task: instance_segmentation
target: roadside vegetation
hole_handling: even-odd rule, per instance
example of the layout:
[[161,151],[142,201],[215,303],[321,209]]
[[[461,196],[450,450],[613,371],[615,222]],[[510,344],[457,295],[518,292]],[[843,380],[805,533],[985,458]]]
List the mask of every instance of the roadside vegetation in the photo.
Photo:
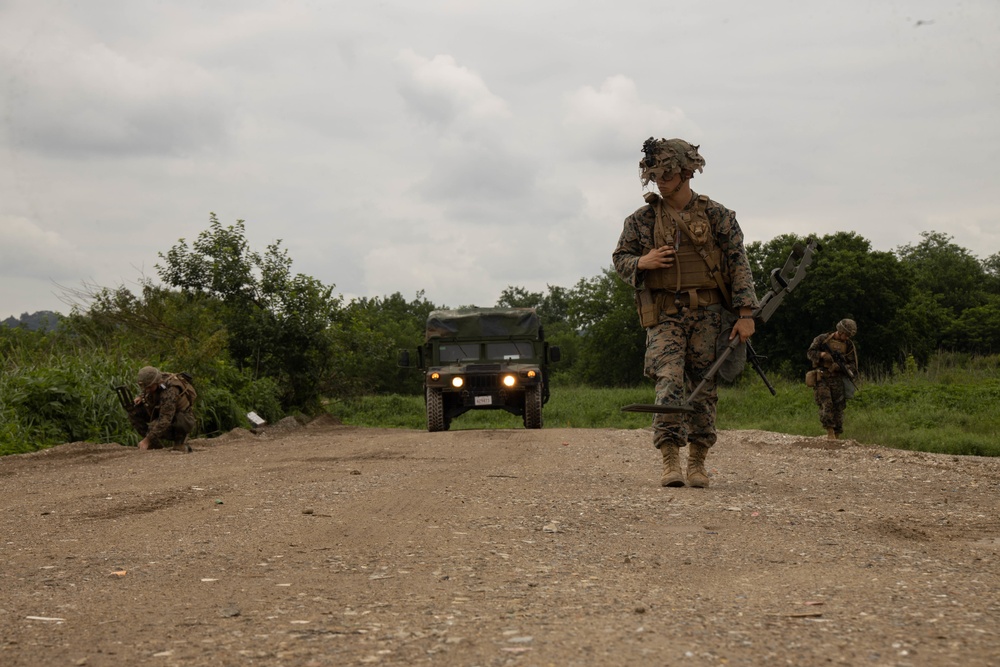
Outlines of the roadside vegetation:
[[[212,214],[208,228],[191,244],[182,239],[161,255],[156,280],[143,277],[131,286],[82,285],[64,293],[73,310],[53,327],[50,313],[45,327],[30,327],[31,316],[0,325],[0,455],[32,451],[68,441],[136,443],[112,386],[134,387],[135,372],[144,365],[192,373],[199,393],[196,411],[201,435],[212,436],[249,424],[246,415],[251,409],[272,423],[286,416],[331,413],[350,425],[424,428],[421,374],[397,367],[397,351],[419,346],[428,312],[450,306],[429,301],[423,293],[345,300],[331,286],[292,270],[292,261],[278,240],[261,252],[248,247],[243,220],[226,227]],[[821,435],[812,394],[800,381],[808,366],[804,352],[814,335],[831,330],[837,320],[850,316],[859,322],[858,346],[866,383],[848,409],[845,436],[864,442],[960,454],[1000,454],[995,443],[1000,343],[1000,252],[982,261],[943,234],[925,231],[920,242],[891,252],[873,251],[866,238],[844,232],[819,238],[820,248],[806,278],[753,340],[779,395],[773,398],[751,371],[720,393],[719,428],[760,429],[803,435]],[[543,411],[546,427],[640,428],[649,424],[649,414],[620,413],[622,404],[651,402],[652,387],[642,375],[644,335],[636,320],[632,291],[609,268],[570,287],[549,286],[544,294],[509,285],[490,306],[533,307],[540,312],[547,340],[562,349],[562,360],[552,366],[552,398]],[[747,247],[761,296],[770,288],[769,275],[805,237],[786,235]],[[452,429],[520,427],[520,419],[505,412],[473,411],[455,420]]]
[[[995,411],[1000,402],[1000,356],[980,358],[944,353],[934,356],[926,369],[891,375],[865,382],[847,408],[844,438],[903,449],[962,455],[1000,456],[1000,442],[996,435],[1000,422]],[[719,429],[736,430],[753,429],[816,437],[825,436],[826,431],[820,426],[812,390],[799,381],[778,377],[772,380],[778,395],[773,396],[754,375],[748,375],[735,386],[721,387],[718,418]],[[627,404],[652,402],[652,385],[630,388],[599,388],[555,385],[544,411],[544,427],[641,429],[650,425],[652,415],[620,411]],[[393,394],[334,401],[327,408],[345,424],[370,427],[423,429],[424,425],[424,398]],[[502,411],[472,411],[452,422],[451,430],[521,428],[521,419]]]

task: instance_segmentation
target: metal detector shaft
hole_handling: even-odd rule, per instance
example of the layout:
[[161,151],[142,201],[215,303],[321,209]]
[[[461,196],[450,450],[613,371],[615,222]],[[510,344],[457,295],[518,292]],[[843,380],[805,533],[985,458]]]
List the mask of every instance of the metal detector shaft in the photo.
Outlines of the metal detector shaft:
[[[808,239],[805,246],[796,243],[782,268],[772,270],[770,277],[771,288],[753,311],[753,316],[756,323],[763,324],[770,318],[788,293],[792,291],[804,277],[813,257],[819,246],[816,240]],[[694,411],[693,403],[714,379],[719,370],[728,357],[740,343],[739,337],[734,337],[718,356],[716,360],[705,373],[697,386],[682,403],[673,405],[643,404],[633,404],[623,407],[621,411],[658,413],[662,414],[687,413]],[[763,378],[773,396],[776,392],[765,377]]]
[[704,375],[701,381],[682,403],[669,405],[653,404],[634,404],[623,407],[621,411],[642,412],[647,412],[663,414],[689,413],[694,411],[693,402],[701,395],[705,388],[714,378],[719,369],[739,343],[739,338],[735,337],[718,356],[716,360]]

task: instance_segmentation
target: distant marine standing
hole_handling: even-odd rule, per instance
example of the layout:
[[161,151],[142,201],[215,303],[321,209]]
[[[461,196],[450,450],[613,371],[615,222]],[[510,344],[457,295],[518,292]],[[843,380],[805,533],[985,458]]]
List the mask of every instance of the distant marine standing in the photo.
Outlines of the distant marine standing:
[[819,407],[819,416],[822,426],[827,429],[827,439],[837,439],[843,431],[843,423],[846,401],[853,396],[858,380],[858,358],[857,351],[852,339],[856,336],[858,330],[856,322],[851,319],[842,319],[837,323],[835,331],[818,335],[812,342],[807,352],[807,356],[814,368],[807,377],[807,384],[813,388],[815,401]]

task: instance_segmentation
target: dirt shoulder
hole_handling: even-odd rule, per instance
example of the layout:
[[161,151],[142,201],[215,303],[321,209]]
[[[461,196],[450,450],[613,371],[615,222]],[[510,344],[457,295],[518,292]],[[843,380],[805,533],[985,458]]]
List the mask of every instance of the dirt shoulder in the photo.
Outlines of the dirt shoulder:
[[689,665],[996,665],[1000,660],[1000,521],[997,516],[1000,460],[915,453],[757,431],[724,431],[709,458],[711,489],[661,489],[657,456],[646,430],[523,429],[437,432],[354,428],[322,420],[307,426],[196,441],[193,455],[141,451],[113,444],[72,443],[38,453],[0,458],[0,665],[351,665],[355,664],[564,665],[684,664]]

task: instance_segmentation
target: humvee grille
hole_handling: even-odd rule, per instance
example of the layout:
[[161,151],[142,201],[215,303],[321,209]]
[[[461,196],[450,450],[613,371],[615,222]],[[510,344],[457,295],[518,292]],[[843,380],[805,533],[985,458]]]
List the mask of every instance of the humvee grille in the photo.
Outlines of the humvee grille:
[[485,375],[473,375],[467,376],[468,384],[468,388],[473,391],[480,390],[494,390],[499,388],[500,384],[499,379],[499,375],[493,374]]

